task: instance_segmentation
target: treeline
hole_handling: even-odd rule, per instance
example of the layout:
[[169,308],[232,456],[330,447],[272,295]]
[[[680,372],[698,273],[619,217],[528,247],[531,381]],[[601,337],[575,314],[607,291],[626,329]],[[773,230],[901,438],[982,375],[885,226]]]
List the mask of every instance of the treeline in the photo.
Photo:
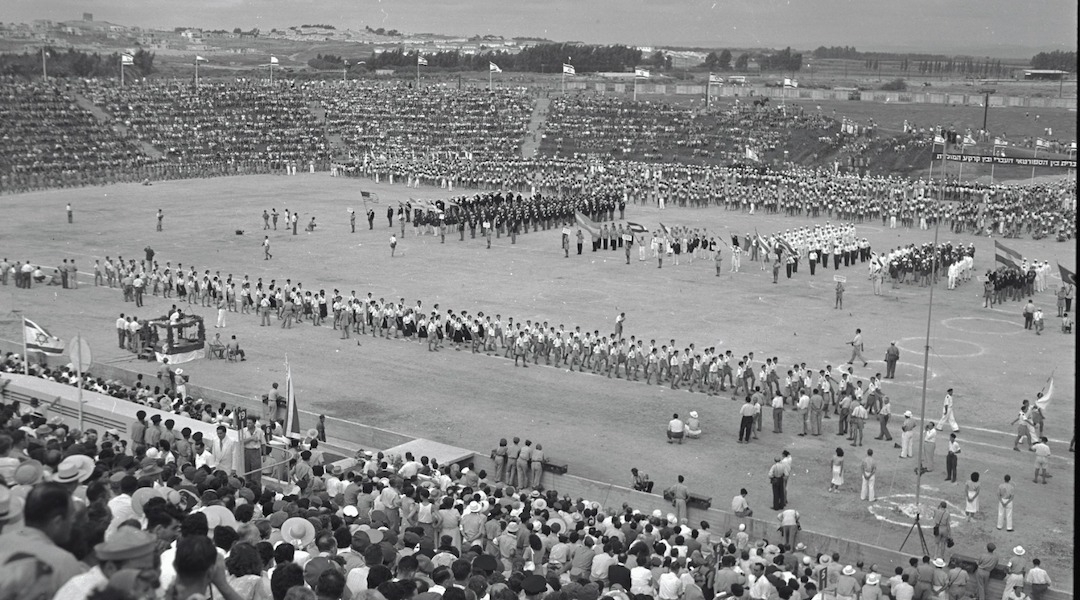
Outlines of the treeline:
[[[641,50],[620,45],[606,46],[588,46],[561,44],[542,44],[526,48],[515,54],[501,51],[489,51],[476,54],[466,54],[456,50],[423,55],[430,67],[452,70],[488,70],[488,62],[494,62],[505,71],[561,73],[563,63],[572,64],[578,72],[629,71],[643,62]],[[368,67],[373,69],[393,67],[415,67],[418,56],[415,51],[406,52],[402,49],[379,53],[367,60]],[[655,53],[649,60],[649,64],[657,64],[658,57]]]
[[851,46],[834,46],[830,47],[820,46],[811,53],[813,58],[822,59],[874,60],[897,61],[927,61],[948,60],[949,56],[934,54],[910,53],[870,52],[862,52]]
[[1030,63],[1032,68],[1037,69],[1060,70],[1075,73],[1077,72],[1077,51],[1053,51],[1051,52],[1041,52],[1037,54],[1032,58]]
[[[72,77],[84,78],[97,77],[119,77],[121,64],[121,53],[105,55],[97,53],[92,54],[71,49],[64,51],[51,48],[45,48],[45,59],[48,76],[61,78]],[[0,75],[30,78],[42,76],[42,52],[18,54],[10,53],[0,55]],[[134,64],[125,67],[125,75],[131,77],[143,77],[155,73],[154,62],[155,54],[141,49],[134,53]]]
[[1003,65],[1000,59],[992,60],[987,58],[980,61],[970,58],[960,58],[931,61],[921,61],[918,66],[919,73],[924,75],[957,74],[974,77],[989,78],[1007,77],[1011,75],[1013,68]]

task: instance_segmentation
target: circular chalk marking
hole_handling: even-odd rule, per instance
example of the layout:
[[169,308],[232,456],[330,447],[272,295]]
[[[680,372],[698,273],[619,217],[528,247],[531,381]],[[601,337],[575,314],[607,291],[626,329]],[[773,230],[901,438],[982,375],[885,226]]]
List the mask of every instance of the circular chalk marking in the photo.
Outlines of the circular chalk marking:
[[[970,358],[985,354],[986,348],[979,344],[963,340],[951,338],[936,338],[931,341],[930,353],[934,356],[940,358]],[[905,337],[897,341],[897,347],[907,352],[915,353],[921,356],[925,348],[908,348],[902,342],[910,340],[918,340],[924,344],[925,337]],[[963,347],[972,348],[975,351],[963,352]]]
[[[945,319],[941,321],[942,325],[949,329],[968,333],[998,335],[1013,335],[1023,332],[1023,327],[1020,323],[1010,320],[995,318],[976,316],[970,317],[954,317]],[[970,323],[970,328],[961,325],[962,324],[976,321],[987,322],[983,324]],[[986,323],[1004,324],[1004,326],[1000,325],[991,325]]]
[[[920,514],[922,523],[926,530],[924,534],[931,538],[928,543],[932,541],[932,531],[934,515],[939,505],[944,499],[931,496],[922,495],[920,505],[915,505],[915,494],[894,494],[886,496],[879,496],[876,502],[869,505],[869,511],[877,520],[904,527],[910,527],[916,514]],[[951,502],[945,500],[950,516],[950,526],[957,527],[968,519],[962,508]]]

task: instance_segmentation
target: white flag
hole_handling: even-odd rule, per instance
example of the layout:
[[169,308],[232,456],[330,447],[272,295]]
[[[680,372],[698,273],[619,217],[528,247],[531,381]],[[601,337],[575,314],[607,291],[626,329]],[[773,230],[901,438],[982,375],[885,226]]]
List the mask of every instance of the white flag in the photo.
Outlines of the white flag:
[[650,78],[651,75],[649,70],[641,68],[635,68],[635,78]]
[[745,151],[745,158],[756,162],[760,160],[758,155],[756,151],[748,147],[747,147]]
[[966,146],[969,145],[976,145],[976,142],[974,138],[973,138],[969,135],[965,135],[962,141],[962,145]]
[[933,144],[936,145],[945,145],[946,141],[944,137],[940,135],[935,135],[933,140]]
[[426,66],[429,64],[428,63],[427,59],[423,57],[418,55],[417,62],[418,66]]
[[51,334],[43,328],[31,320],[23,318],[24,334],[24,340],[27,351],[36,351],[52,355],[59,355],[64,352],[65,346],[61,339]]
[[575,67],[573,65],[564,63],[563,66],[563,74],[576,75]]
[[995,138],[994,141],[994,146],[997,147],[1001,147],[1008,146],[1008,141],[1005,140],[1001,138]]
[[501,73],[502,69],[497,65],[493,62],[489,62],[489,72],[496,73]]
[[1039,148],[1049,148],[1049,142],[1046,140],[1042,138],[1037,138],[1036,143],[1036,147]]
[[195,61],[198,62],[208,62],[206,61],[208,60],[203,57],[197,55],[195,58]]
[[271,56],[270,59],[270,63],[268,64],[275,65],[279,64],[279,63],[278,59],[274,56]]
[[709,84],[723,84],[723,78],[718,75],[710,73],[709,78]]
[[125,53],[121,55],[122,65],[129,66],[134,65],[134,57],[130,54]]

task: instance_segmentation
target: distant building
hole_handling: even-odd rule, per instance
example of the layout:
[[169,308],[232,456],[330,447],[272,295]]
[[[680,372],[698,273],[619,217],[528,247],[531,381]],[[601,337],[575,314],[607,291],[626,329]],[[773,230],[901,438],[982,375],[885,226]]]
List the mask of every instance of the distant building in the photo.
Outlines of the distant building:
[[1029,69],[1024,71],[1024,80],[1051,80],[1055,81],[1065,79],[1068,75],[1068,71],[1045,69]]
[[82,20],[87,22],[91,22],[95,19],[93,19],[93,15],[92,13],[84,12],[82,16]]
[[390,76],[395,73],[395,69],[375,69],[375,76]]

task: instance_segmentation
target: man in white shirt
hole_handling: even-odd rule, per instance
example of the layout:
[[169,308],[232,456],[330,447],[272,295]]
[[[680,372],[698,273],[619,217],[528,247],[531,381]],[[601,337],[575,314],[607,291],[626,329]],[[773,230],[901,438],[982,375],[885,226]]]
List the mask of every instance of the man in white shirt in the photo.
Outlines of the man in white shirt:
[[219,425],[216,430],[216,435],[211,444],[210,450],[213,455],[217,467],[227,471],[231,473],[235,472],[234,458],[235,450],[235,442],[227,436],[227,428],[223,425]]
[[125,340],[127,336],[127,320],[122,312],[116,322],[116,328],[118,336],[118,344],[121,349],[125,349]]
[[213,470],[217,466],[217,462],[212,452],[206,449],[204,442],[200,441],[195,444],[194,449],[194,457],[196,469],[206,466]]
[[105,539],[109,540],[121,524],[127,520],[137,517],[132,508],[132,500],[131,496],[138,488],[138,481],[133,475],[127,475],[120,482],[120,494],[114,497],[108,501],[108,507],[112,516],[112,519],[105,533]]
[[680,600],[683,594],[684,588],[683,584],[678,575],[678,563],[676,557],[671,557],[667,559],[668,563],[668,569],[665,573],[661,574],[656,583],[657,595],[658,600]]
[[669,422],[668,429],[668,443],[675,443],[682,444],[683,439],[685,432],[685,423],[680,419],[677,412]]

